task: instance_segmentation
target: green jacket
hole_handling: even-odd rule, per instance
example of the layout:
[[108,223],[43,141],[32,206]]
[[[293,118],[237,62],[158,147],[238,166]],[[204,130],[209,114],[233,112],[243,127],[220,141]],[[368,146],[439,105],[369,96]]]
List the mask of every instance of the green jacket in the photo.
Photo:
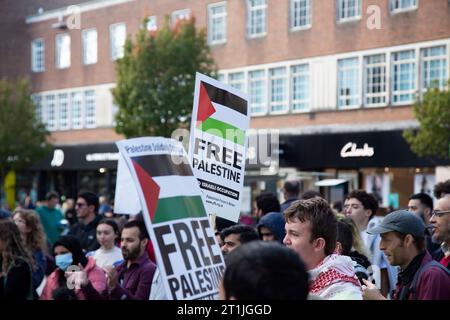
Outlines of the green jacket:
[[53,245],[60,236],[61,232],[60,222],[63,218],[63,214],[60,210],[55,208],[51,209],[47,206],[44,205],[36,209],[40,217],[42,223],[50,245]]

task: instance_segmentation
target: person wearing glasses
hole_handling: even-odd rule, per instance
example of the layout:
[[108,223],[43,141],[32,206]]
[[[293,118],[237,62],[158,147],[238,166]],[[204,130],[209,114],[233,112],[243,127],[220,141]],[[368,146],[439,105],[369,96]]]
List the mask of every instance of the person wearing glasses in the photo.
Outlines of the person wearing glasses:
[[99,199],[97,195],[91,192],[84,192],[79,194],[75,204],[75,208],[77,215],[78,222],[70,228],[69,234],[74,236],[79,240],[84,251],[88,252],[97,250],[100,246],[96,237],[96,230],[99,223],[102,219],[102,215],[98,215]]
[[441,263],[445,267],[450,270],[450,194],[446,194],[446,195],[439,199],[437,202],[435,209],[432,213],[430,220],[431,231],[432,237],[435,242],[441,243],[441,247],[436,250],[433,254],[433,258]]
[[[425,226],[423,222],[420,218],[408,211],[404,210],[398,210],[387,215],[380,224],[368,229],[369,234],[381,234],[380,248],[385,254],[390,265],[400,267],[396,288],[392,298],[395,300],[450,300],[450,273],[447,269],[432,258],[425,246]],[[363,280],[363,296],[365,300],[384,300],[385,298],[374,285],[366,280]]]

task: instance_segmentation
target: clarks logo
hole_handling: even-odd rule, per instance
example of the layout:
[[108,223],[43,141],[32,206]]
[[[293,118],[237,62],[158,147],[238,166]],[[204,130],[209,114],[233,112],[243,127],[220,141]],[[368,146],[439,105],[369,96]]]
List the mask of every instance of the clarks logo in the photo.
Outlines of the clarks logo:
[[355,143],[349,142],[342,148],[340,154],[342,158],[353,157],[372,157],[374,154],[374,148],[370,147],[369,147],[367,143],[364,144],[363,148],[357,148],[357,144]]

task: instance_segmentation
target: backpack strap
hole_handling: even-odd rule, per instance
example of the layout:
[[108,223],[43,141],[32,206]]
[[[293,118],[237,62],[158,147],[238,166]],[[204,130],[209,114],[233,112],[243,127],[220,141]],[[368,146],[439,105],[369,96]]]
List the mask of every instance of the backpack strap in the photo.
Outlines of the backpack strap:
[[438,262],[434,260],[432,260],[420,268],[419,269],[416,273],[414,277],[411,285],[408,291],[413,295],[413,300],[417,300],[416,291],[417,284],[420,277],[423,273],[432,267],[437,267],[444,271],[450,278],[450,271],[441,264]]

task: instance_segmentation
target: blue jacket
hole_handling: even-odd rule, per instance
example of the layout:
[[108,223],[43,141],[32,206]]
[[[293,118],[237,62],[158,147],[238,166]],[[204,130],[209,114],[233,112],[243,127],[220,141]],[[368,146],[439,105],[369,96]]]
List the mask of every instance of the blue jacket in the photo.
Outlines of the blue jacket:
[[285,219],[283,215],[281,213],[277,212],[270,212],[262,217],[257,225],[258,232],[260,232],[260,228],[263,227],[270,229],[275,236],[277,241],[282,242],[285,236]]

